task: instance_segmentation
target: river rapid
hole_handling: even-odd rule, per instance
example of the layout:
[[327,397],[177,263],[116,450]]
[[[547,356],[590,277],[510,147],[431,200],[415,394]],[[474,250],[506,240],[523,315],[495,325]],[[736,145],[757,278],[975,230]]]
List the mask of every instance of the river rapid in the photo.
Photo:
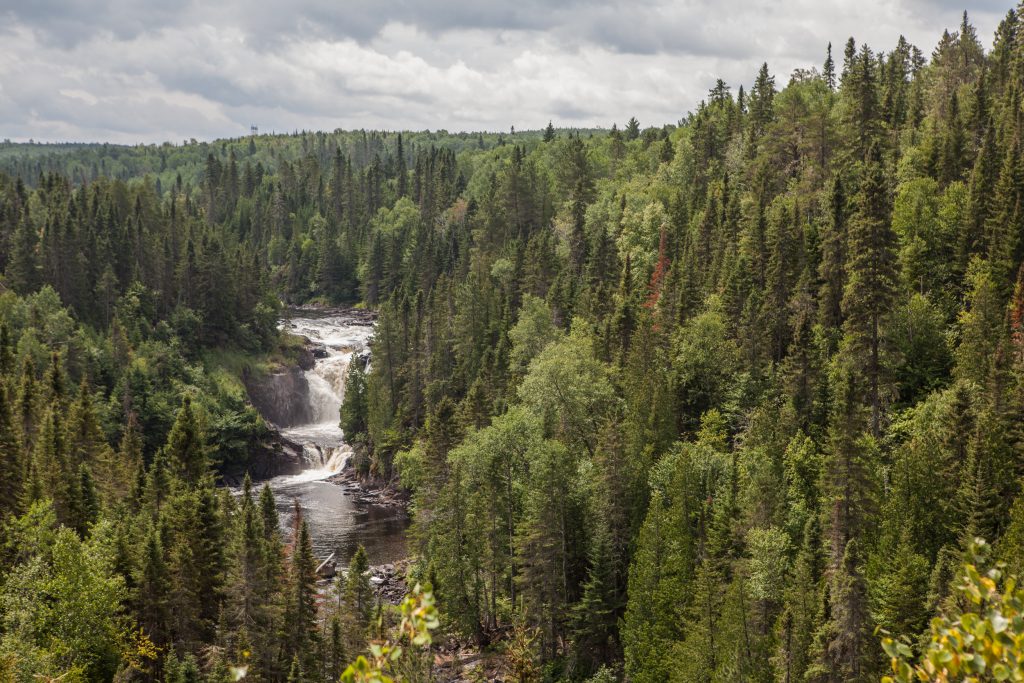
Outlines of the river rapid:
[[322,561],[333,553],[339,568],[346,565],[360,544],[365,547],[371,564],[391,563],[406,556],[405,532],[409,519],[403,509],[357,501],[355,494],[328,480],[346,466],[353,451],[339,425],[339,410],[343,400],[346,374],[353,357],[366,351],[368,342],[373,333],[373,324],[343,313],[318,314],[303,310],[283,320],[281,326],[284,331],[309,338],[317,355],[312,369],[305,371],[308,407],[302,424],[280,425],[282,436],[302,446],[306,469],[297,474],[276,477],[267,481],[275,495],[282,528],[290,534],[294,512],[294,505],[297,501],[309,528],[316,557]]

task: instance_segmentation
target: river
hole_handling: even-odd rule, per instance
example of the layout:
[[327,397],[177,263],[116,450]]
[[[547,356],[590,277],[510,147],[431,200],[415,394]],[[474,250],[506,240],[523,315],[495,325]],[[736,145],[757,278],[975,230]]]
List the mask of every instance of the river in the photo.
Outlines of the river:
[[409,520],[404,510],[359,502],[341,486],[327,480],[344,468],[352,452],[339,425],[339,411],[343,398],[346,373],[353,356],[364,351],[373,332],[372,324],[342,313],[319,315],[304,310],[282,321],[282,328],[291,333],[307,337],[320,351],[313,367],[303,373],[308,386],[307,399],[309,403],[303,424],[281,425],[281,435],[302,445],[307,469],[297,474],[275,477],[267,482],[275,494],[282,528],[290,532],[295,500],[299,503],[310,530],[315,554],[320,561],[334,553],[339,568],[346,566],[360,544],[364,546],[371,564],[389,563],[404,558],[406,552],[405,533]]

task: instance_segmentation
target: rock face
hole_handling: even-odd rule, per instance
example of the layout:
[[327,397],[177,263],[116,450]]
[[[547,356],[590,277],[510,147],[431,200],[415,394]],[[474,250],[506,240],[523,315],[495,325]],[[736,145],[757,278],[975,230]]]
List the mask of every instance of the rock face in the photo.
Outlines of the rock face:
[[246,378],[246,387],[251,401],[262,416],[276,427],[283,428],[308,423],[312,418],[309,396],[309,386],[302,367],[294,366],[283,370],[263,376]]
[[[271,435],[262,443],[250,450],[247,466],[250,477],[257,482],[282,475],[296,474],[308,467],[303,454],[303,446],[287,438],[280,433],[280,429],[308,422],[311,416],[308,383],[302,365],[295,365],[267,375],[245,378],[245,385],[251,402],[271,428]],[[225,473],[225,480],[233,479],[235,473]],[[311,366],[313,361],[311,354],[307,354]]]
[[297,474],[306,468],[302,447],[273,430],[267,439],[249,450],[249,459],[244,465],[221,472],[223,481],[228,486],[237,486],[241,484],[247,472],[254,481],[261,481],[281,475]]

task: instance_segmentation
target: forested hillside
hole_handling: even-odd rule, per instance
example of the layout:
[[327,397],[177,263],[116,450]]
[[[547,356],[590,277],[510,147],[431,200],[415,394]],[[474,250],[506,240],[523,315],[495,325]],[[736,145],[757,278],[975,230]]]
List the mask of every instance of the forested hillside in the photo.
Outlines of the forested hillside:
[[0,577],[0,680],[233,680],[302,681],[337,680],[344,664],[381,633],[361,554],[327,600],[318,601],[310,539],[298,514],[294,532],[281,534],[270,489],[231,497],[216,481],[229,468],[240,468],[267,428],[247,402],[239,377],[291,352],[275,326],[283,304],[361,304],[380,312],[369,368],[353,363],[340,419],[363,474],[397,481],[412,494],[414,579],[433,587],[445,634],[502,655],[510,680],[839,682],[878,680],[889,668],[876,628],[923,646],[931,617],[971,610],[954,580],[977,536],[1015,573],[1024,572],[1024,104],[1024,13],[1010,11],[987,49],[968,22],[943,35],[929,58],[913,45],[829,47],[820,66],[777,76],[764,64],[747,86],[719,81],[679,124],[643,129],[635,119],[607,130],[450,134],[336,131],[145,147],[0,145]]

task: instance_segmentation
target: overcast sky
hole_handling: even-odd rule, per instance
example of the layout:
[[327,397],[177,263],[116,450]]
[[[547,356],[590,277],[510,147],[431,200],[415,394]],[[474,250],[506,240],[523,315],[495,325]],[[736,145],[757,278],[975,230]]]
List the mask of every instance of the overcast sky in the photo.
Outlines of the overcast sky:
[[[62,141],[162,142],[239,136],[256,124],[262,132],[346,128],[496,130],[539,128],[551,120],[558,126],[609,126],[635,115],[643,126],[674,122],[701,100],[719,76],[733,86],[750,83],[763,60],[783,85],[794,67],[820,66],[829,40],[839,60],[847,37],[889,51],[901,33],[929,55],[944,28],[957,29],[964,7],[953,0],[515,0],[491,3],[484,0],[179,0],[0,0],[0,139]],[[1012,3],[976,0],[967,9],[987,49],[999,20]]]

